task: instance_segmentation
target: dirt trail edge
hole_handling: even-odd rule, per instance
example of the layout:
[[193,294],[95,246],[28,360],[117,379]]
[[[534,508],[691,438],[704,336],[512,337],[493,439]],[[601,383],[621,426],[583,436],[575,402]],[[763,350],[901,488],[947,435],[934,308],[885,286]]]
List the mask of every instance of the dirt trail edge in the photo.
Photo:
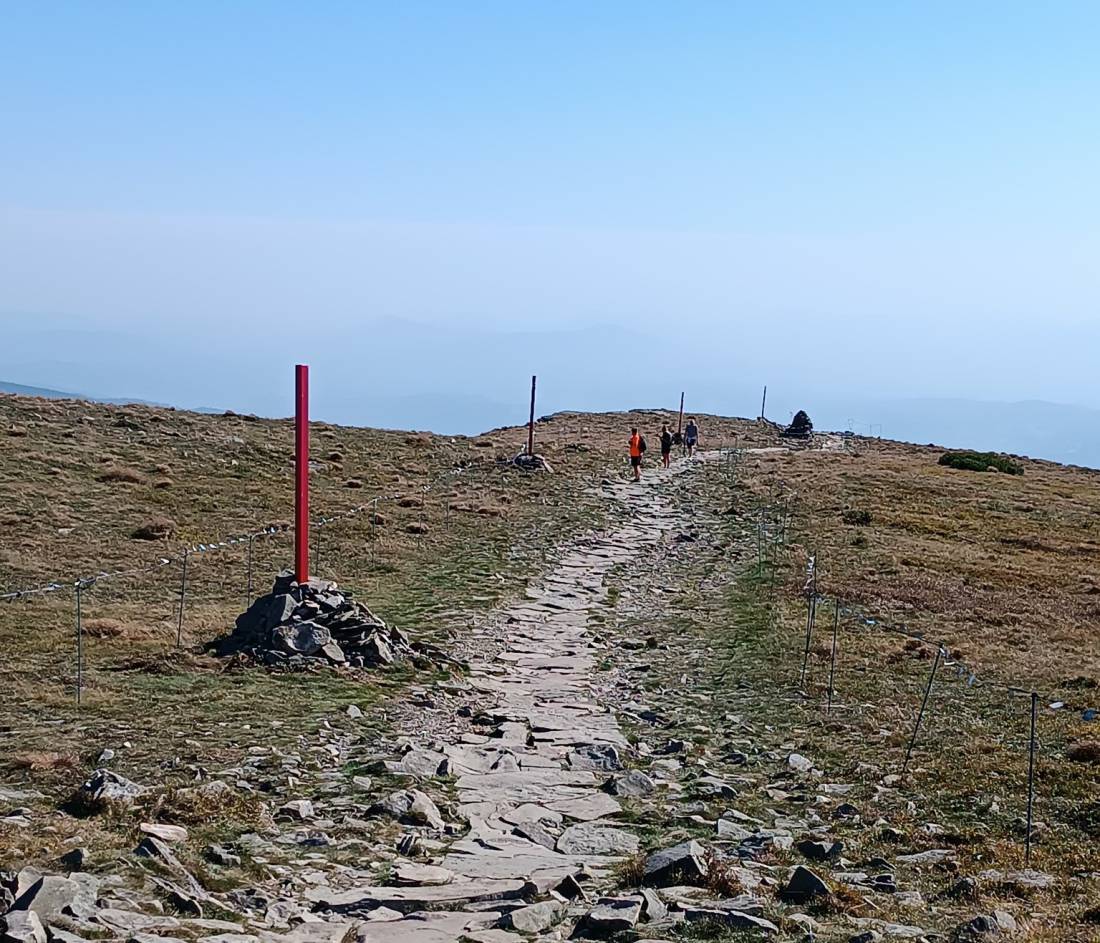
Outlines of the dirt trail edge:
[[[445,849],[437,865],[395,869],[409,881],[399,886],[324,887],[306,892],[315,909],[367,919],[358,936],[365,941],[518,940],[508,929],[540,933],[564,918],[568,903],[607,883],[614,866],[639,849],[639,839],[613,818],[622,810],[616,794],[646,787],[622,767],[628,743],[609,707],[598,702],[592,686],[600,651],[590,615],[607,604],[606,574],[640,554],[677,526],[676,511],[662,485],[697,462],[683,462],[650,475],[643,483],[604,481],[603,493],[629,510],[629,520],[614,529],[567,544],[553,569],[527,588],[526,597],[498,614],[506,629],[500,640],[491,624],[481,628],[489,648],[504,647],[471,660],[471,685],[478,698],[483,732],[455,735],[439,749],[456,781],[458,808],[470,829]],[[433,754],[418,744],[405,757],[417,754]],[[588,909],[582,900],[576,906],[582,913]]]

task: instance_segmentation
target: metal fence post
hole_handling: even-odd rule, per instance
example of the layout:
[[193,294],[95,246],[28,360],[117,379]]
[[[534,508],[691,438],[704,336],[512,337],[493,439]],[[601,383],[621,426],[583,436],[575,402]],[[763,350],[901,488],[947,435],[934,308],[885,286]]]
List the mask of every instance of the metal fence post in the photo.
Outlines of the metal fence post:
[[82,703],[83,669],[83,641],[82,618],[82,604],[83,580],[78,580],[75,585],[75,621],[77,648],[76,683],[76,702],[78,706]]
[[801,669],[799,685],[800,689],[804,687],[808,668],[808,662],[812,641],[812,637],[816,621],[816,611],[817,599],[815,578],[807,602],[807,622],[803,661]]
[[834,621],[831,651],[831,659],[828,689],[827,713],[831,713],[835,690],[834,685],[837,651],[838,634],[840,610],[839,598],[835,602]]
[[1037,692],[1031,692],[1030,725],[1027,805],[1025,851],[1025,864],[1030,867],[1033,830],[1034,788],[1035,772],[1036,742],[1037,715],[1038,711],[1038,696]]
[[921,726],[921,725],[928,702],[937,669],[944,652],[943,647],[937,647],[936,653],[923,698],[918,714],[912,735],[909,742],[901,776],[906,776],[912,752]]

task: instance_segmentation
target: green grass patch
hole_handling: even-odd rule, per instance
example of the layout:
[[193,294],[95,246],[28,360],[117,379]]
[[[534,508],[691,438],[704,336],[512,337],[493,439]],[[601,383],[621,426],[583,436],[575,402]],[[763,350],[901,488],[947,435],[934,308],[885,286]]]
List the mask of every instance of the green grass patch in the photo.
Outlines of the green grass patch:
[[938,464],[942,466],[949,467],[961,470],[983,472],[994,471],[1011,475],[1023,475],[1024,471],[1023,466],[1013,461],[1006,456],[990,452],[962,451],[945,452],[940,458]]

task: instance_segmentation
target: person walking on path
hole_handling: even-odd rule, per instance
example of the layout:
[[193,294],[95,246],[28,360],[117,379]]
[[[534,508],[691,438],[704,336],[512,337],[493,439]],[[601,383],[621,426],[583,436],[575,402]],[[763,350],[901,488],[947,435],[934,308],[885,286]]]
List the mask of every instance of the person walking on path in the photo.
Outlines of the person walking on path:
[[660,439],[660,443],[662,462],[664,468],[670,467],[670,459],[673,442],[673,437],[667,424],[662,426],[662,431]]
[[629,441],[629,447],[630,463],[633,470],[634,480],[637,482],[641,480],[641,472],[642,458],[646,449],[645,439],[640,433],[637,427],[632,427],[631,434]]
[[688,456],[691,457],[698,443],[699,434],[699,430],[694,417],[690,417],[687,425],[685,429],[685,434],[684,438]]

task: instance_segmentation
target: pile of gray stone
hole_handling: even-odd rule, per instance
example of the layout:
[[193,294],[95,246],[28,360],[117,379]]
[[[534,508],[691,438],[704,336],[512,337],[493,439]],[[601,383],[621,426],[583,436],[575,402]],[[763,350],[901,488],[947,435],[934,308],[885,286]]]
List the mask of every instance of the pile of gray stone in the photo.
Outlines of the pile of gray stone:
[[388,665],[421,652],[399,628],[388,625],[331,580],[313,579],[298,584],[292,572],[283,571],[276,579],[271,592],[259,598],[237,618],[234,631],[210,644],[217,655],[247,655],[266,665],[298,669],[318,663],[355,668],[366,668]]
[[526,471],[537,472],[552,472],[552,468],[543,456],[536,454],[530,454],[523,450],[513,458],[510,463]]
[[813,431],[813,424],[807,413],[803,410],[799,410],[794,416],[790,425],[780,433],[783,438],[807,439],[811,438]]

